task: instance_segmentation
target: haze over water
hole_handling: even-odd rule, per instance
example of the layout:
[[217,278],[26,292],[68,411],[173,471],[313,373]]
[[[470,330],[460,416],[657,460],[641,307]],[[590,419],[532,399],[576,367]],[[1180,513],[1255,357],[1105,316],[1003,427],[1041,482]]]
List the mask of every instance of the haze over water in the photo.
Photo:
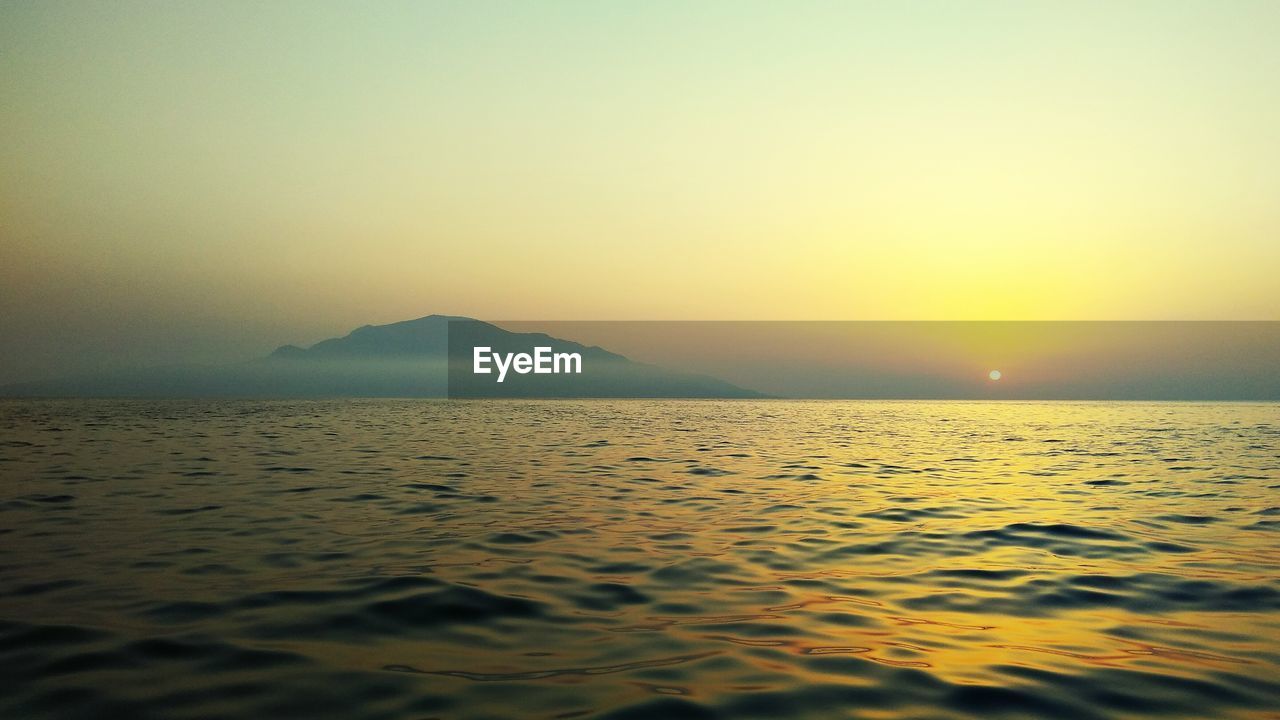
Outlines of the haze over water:
[[0,709],[4,717],[318,717],[385,718],[606,717],[1272,717],[1280,702],[1280,406],[1271,404],[997,403],[733,401],[103,401],[0,402],[0,669],[7,678]]

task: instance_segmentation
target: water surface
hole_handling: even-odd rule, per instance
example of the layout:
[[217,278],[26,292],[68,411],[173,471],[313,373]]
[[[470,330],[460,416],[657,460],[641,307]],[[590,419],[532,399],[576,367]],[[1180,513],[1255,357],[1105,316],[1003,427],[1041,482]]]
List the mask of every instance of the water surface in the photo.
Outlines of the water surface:
[[20,401],[0,404],[0,717],[24,717],[676,718],[719,717],[1275,717],[1280,704],[1280,406],[1231,404],[606,401],[459,402],[431,401]]

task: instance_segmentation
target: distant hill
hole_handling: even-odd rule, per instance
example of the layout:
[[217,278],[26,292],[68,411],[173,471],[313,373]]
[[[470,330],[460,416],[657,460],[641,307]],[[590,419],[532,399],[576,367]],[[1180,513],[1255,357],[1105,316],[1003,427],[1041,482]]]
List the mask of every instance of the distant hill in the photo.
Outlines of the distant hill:
[[[304,349],[293,345],[285,345],[278,348],[271,354],[270,359],[382,359],[392,357],[436,357],[443,359],[447,351],[449,322],[457,321],[475,323],[481,322],[460,316],[429,315],[425,317],[383,325],[366,325],[353,330],[344,337],[326,339]],[[496,326],[489,326],[501,332]]]
[[[135,397],[447,397],[451,392],[454,397],[642,397],[754,398],[764,395],[709,376],[678,372],[636,362],[601,348],[587,346],[538,333],[513,333],[487,323],[462,317],[434,315],[379,326],[365,325],[340,338],[326,339],[307,348],[284,344],[265,358],[234,364],[210,366],[172,366],[0,386],[1,396],[90,397],[114,396]],[[584,372],[577,375],[508,375],[500,385],[493,375],[471,375],[470,347],[480,343],[498,352],[530,352],[536,346],[553,346],[558,352],[580,353]],[[466,333],[465,343],[455,343],[455,358],[449,356],[451,327],[454,333]]]

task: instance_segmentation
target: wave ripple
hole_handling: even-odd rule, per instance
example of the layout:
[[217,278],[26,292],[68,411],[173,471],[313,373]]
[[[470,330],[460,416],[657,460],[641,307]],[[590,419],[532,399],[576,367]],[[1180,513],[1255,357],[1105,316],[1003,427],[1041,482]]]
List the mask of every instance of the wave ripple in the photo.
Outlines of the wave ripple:
[[633,718],[916,717],[949,718],[1273,717],[1280,695],[1280,406],[1229,404],[561,401],[465,403],[383,400],[286,402],[0,401],[0,674],[0,717],[274,718]]

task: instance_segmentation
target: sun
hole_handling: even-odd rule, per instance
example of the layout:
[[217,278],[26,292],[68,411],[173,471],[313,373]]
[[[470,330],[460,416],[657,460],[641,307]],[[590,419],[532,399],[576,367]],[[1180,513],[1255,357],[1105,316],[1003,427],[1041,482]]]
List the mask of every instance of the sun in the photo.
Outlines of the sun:
[[991,381],[998,381],[1001,379],[1002,375],[1001,371],[992,369],[989,373],[988,377],[989,377]]

